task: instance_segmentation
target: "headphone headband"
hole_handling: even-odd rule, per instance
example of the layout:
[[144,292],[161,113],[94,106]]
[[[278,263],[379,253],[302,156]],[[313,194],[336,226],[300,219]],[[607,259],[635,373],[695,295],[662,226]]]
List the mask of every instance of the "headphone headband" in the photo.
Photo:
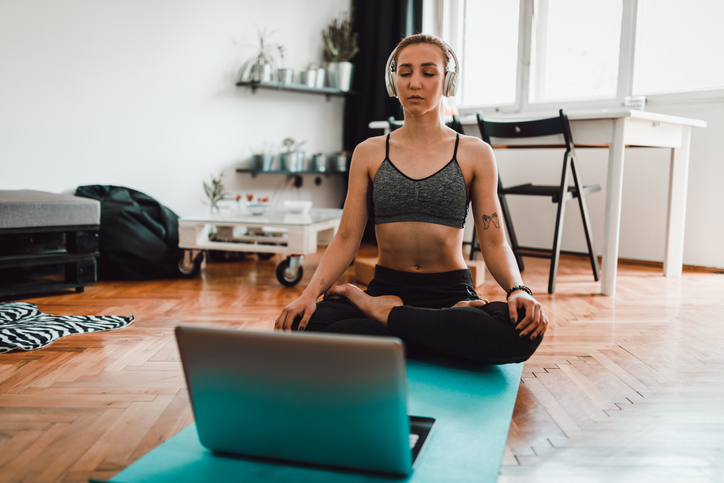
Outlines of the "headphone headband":
[[[448,71],[449,61],[445,67],[445,75],[443,87],[443,95],[447,97],[455,96],[458,86],[458,76],[460,69],[460,65],[456,55],[452,48],[445,42],[441,41],[445,46],[450,54],[455,65],[455,71]],[[398,97],[395,86],[396,70],[392,72],[392,65],[395,60],[395,55],[399,47],[395,47],[387,60],[385,72],[385,81],[388,94],[391,97]]]

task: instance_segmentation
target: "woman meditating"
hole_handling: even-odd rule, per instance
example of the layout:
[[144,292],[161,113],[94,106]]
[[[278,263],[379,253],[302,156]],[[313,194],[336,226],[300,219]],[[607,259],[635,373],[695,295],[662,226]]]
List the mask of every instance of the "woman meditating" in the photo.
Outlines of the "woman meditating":
[[[454,95],[459,64],[452,50],[437,37],[420,34],[403,39],[390,56],[385,76],[390,95],[398,98],[404,111],[404,126],[388,135],[370,138],[356,147],[351,162],[348,192],[338,232],[325,252],[307,288],[300,297],[283,309],[274,326],[278,330],[299,330],[395,336],[403,340],[409,353],[425,348],[484,363],[501,364],[526,361],[538,347],[547,328],[546,315],[523,282],[498,217],[497,168],[492,148],[476,137],[459,135],[443,123],[442,96]],[[482,253],[490,273],[507,293],[507,302],[489,302],[478,297],[462,253],[463,234],[469,203],[472,207]],[[374,217],[379,256],[373,279],[365,292],[351,284],[333,286],[355,258],[369,216]],[[324,301],[316,302],[323,293]]]

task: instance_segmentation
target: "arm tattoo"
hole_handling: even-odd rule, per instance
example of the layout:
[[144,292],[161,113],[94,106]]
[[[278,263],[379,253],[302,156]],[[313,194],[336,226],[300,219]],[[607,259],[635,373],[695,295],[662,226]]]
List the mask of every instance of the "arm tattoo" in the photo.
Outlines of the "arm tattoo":
[[491,221],[496,228],[500,228],[500,225],[498,217],[497,212],[490,215],[492,216],[484,215],[482,217],[484,225],[484,230],[487,230],[490,226]]
[[318,285],[323,286],[325,283],[325,279],[323,278],[320,282],[320,284]]

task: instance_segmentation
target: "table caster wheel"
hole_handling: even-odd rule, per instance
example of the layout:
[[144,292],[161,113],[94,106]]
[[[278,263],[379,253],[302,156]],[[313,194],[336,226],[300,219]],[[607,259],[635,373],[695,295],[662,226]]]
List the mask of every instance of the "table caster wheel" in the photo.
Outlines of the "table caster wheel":
[[185,250],[179,258],[177,266],[179,275],[184,278],[192,278],[200,271],[201,265],[204,259],[204,251],[199,251],[195,254],[194,251]]
[[285,287],[294,287],[300,282],[303,276],[303,269],[300,258],[304,258],[291,256],[280,262],[276,269],[276,276],[278,281]]

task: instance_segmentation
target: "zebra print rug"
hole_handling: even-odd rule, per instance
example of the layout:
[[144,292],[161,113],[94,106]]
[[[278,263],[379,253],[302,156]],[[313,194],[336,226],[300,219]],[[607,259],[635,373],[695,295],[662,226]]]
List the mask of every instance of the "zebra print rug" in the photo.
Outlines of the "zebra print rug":
[[43,348],[61,337],[74,334],[111,330],[125,327],[134,321],[133,315],[127,317],[117,316],[58,316],[41,313],[35,304],[17,302],[0,303],[0,354],[17,349],[29,351]]

